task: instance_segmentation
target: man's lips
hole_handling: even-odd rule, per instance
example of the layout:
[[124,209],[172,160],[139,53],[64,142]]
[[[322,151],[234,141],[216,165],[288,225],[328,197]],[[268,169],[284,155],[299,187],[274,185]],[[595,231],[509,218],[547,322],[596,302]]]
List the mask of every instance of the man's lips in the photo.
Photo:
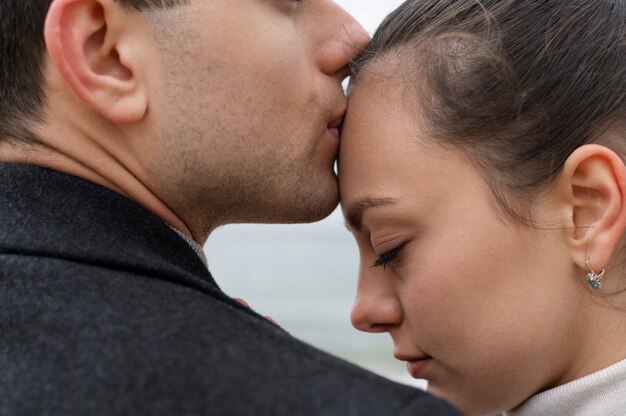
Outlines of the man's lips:
[[342,95],[342,98],[337,101],[333,112],[329,114],[328,120],[330,120],[327,125],[327,132],[334,140],[338,145],[338,141],[340,138],[340,127],[344,120],[345,115],[347,111],[348,104],[346,99]]
[[338,101],[336,106],[331,114],[329,114],[329,118],[331,121],[327,124],[327,128],[330,130],[336,129],[337,131],[343,122],[345,115],[347,111],[347,101],[345,98],[340,101]]
[[343,113],[342,115],[328,125],[328,128],[331,129],[338,129],[342,123],[344,118]]
[[339,128],[341,125],[343,121],[343,114],[342,116],[338,118],[329,124],[327,127],[328,130],[332,136],[339,140],[340,136]]

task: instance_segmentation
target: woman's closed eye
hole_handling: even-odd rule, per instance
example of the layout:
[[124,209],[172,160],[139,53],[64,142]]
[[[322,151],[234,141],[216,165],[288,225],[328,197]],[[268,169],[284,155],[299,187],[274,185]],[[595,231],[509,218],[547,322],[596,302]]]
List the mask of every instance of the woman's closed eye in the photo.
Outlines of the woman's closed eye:
[[404,247],[405,247],[406,243],[402,243],[394,248],[380,255],[377,259],[372,265],[371,267],[381,267],[385,269],[394,262]]

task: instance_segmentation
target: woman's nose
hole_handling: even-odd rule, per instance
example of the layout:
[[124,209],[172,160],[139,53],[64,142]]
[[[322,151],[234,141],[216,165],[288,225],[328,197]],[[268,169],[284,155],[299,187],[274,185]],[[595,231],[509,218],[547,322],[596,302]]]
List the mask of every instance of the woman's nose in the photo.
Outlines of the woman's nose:
[[[366,332],[378,333],[383,332],[387,332],[401,324],[403,320],[403,311],[400,302],[395,293],[394,289],[386,283],[384,273],[378,269],[360,273],[355,302],[352,309],[351,316],[352,325],[357,329]],[[365,266],[370,269],[372,267]]]

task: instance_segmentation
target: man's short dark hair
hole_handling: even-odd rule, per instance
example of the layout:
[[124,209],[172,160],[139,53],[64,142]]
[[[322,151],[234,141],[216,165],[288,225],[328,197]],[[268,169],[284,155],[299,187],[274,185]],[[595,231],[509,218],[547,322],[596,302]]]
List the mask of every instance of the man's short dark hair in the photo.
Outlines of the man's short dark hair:
[[[37,141],[35,134],[28,128],[32,122],[41,120],[42,105],[44,98],[43,61],[45,49],[43,30],[45,19],[52,0],[0,0],[0,142],[9,139],[32,141]],[[189,0],[116,0],[121,4],[131,9],[140,10],[155,8],[173,7],[187,2]]]

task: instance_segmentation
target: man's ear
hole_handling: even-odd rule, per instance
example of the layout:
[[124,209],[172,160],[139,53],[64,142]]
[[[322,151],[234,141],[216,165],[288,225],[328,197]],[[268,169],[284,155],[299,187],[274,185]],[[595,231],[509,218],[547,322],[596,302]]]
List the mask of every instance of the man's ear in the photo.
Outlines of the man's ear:
[[557,185],[565,197],[566,214],[572,227],[568,233],[568,241],[574,261],[581,269],[587,269],[585,261],[589,260],[591,266],[598,272],[608,266],[615,250],[624,234],[626,223],[626,168],[621,158],[613,151],[603,146],[593,144],[583,146],[574,151],[567,160]]
[[93,110],[115,123],[122,124],[137,122],[143,118],[147,110],[148,101],[146,80],[142,78],[142,49],[146,38],[136,25],[141,14],[126,9],[120,3],[113,0],[53,0],[46,19],[44,35],[48,53],[52,62],[70,89]]

